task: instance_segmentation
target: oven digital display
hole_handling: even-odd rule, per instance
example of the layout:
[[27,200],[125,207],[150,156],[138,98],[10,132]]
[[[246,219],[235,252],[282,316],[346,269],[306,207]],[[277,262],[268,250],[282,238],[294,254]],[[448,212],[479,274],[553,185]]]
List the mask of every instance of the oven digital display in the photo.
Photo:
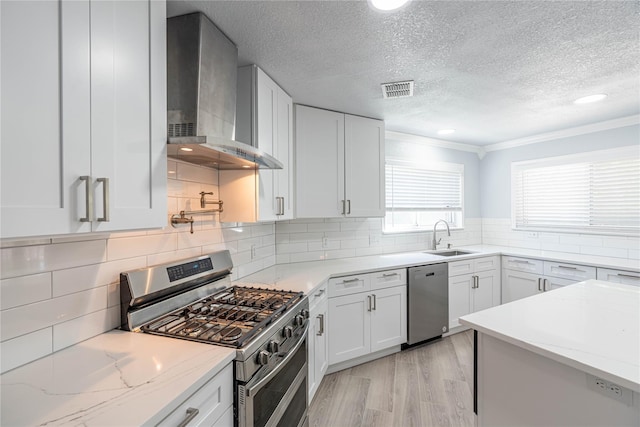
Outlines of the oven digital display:
[[191,262],[167,268],[167,272],[169,277],[170,282],[178,280],[198,274],[207,271],[213,270],[213,266],[210,258],[206,258],[201,260]]

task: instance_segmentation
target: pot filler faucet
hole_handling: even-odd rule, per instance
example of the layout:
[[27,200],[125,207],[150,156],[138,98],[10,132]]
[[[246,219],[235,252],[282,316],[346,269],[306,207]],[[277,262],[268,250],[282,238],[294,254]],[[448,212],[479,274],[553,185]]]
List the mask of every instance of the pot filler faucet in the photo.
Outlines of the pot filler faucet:
[[448,223],[444,220],[438,220],[434,225],[433,232],[432,247],[433,251],[437,249],[437,245],[441,242],[441,238],[437,240],[436,239],[436,229],[437,225],[441,222],[445,224],[447,229],[448,236],[451,236],[449,227]]

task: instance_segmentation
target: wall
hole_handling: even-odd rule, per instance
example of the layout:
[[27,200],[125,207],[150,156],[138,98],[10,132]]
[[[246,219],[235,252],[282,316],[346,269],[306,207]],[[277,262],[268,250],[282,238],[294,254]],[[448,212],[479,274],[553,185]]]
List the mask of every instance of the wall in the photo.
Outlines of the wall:
[[[273,265],[275,261],[275,227],[273,223],[255,224],[218,223],[216,214],[206,216],[195,216],[194,234],[189,233],[188,225],[168,226],[160,230],[36,239],[2,242],[0,272],[0,353],[2,357],[0,368],[3,372],[119,326],[120,319],[119,296],[119,272],[224,249],[230,249],[234,264],[233,280]],[[172,213],[199,207],[199,191],[214,191],[213,199],[218,197],[217,171],[173,161],[168,161],[168,210]]]
[[522,161],[634,145],[638,146],[640,156],[640,126],[635,125],[564,138],[487,153],[480,163],[480,184],[483,190],[481,199],[482,233],[483,244],[507,245],[517,247],[623,258],[640,259],[640,236],[597,235],[541,232],[535,235],[511,229],[511,162]]

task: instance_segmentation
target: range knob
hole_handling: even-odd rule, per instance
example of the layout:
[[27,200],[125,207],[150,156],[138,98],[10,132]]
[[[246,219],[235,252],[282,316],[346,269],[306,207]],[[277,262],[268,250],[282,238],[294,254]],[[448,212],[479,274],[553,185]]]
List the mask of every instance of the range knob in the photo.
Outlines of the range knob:
[[291,338],[293,335],[293,328],[290,326],[286,326],[283,330],[283,336],[286,338]]
[[300,326],[303,325],[305,318],[302,316],[304,315],[296,315],[294,319],[294,323],[296,326]]
[[269,356],[270,356],[269,352],[263,350],[258,353],[258,363],[263,366],[268,364],[269,360]]
[[279,342],[273,340],[269,342],[268,347],[270,352],[273,353],[278,353],[279,351]]
[[304,308],[301,312],[301,315],[306,319],[308,319],[310,316],[309,310],[305,309]]

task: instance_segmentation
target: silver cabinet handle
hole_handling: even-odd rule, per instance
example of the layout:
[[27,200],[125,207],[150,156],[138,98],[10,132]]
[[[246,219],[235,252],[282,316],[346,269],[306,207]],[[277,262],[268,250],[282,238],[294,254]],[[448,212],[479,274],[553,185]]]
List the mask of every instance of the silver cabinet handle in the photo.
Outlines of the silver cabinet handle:
[[318,293],[314,294],[315,297],[319,297],[323,294],[325,293],[325,289],[321,289]]
[[538,278],[538,291],[542,291],[541,287],[541,283],[542,279],[540,278]]
[[109,192],[109,178],[98,178],[97,181],[103,183],[103,217],[97,219],[97,221],[102,222],[109,222],[110,218],[109,217],[109,210],[110,212],[109,201],[110,197]]
[[528,261],[524,260],[509,260],[509,262],[511,262],[521,264],[533,264]]
[[319,331],[316,335],[321,336],[324,334],[324,316],[323,314],[320,314],[316,317],[318,318],[320,322],[320,326]]
[[285,198],[283,197],[281,197],[281,215],[284,215],[285,213]]
[[196,408],[187,408],[186,411],[187,417],[177,426],[180,427],[184,427],[188,425],[199,413],[199,410]]
[[351,214],[351,202],[349,198],[347,201],[348,211],[347,209],[347,214]]
[[383,277],[391,277],[399,275],[399,273],[386,273],[381,276]]
[[346,214],[346,200],[343,199],[341,202],[342,204],[342,210],[341,214]]
[[630,275],[631,274],[626,274],[618,273],[617,276],[629,278],[636,279],[640,279],[640,276]]
[[371,295],[369,295],[367,296],[368,300],[368,307],[367,311],[370,312],[372,311],[372,304]]
[[91,176],[81,176],[78,178],[82,181],[85,181],[85,212],[86,216],[81,218],[80,217],[80,222],[91,222],[93,217],[93,193],[91,190]]
[[476,289],[480,288],[479,287],[479,276],[474,276],[475,278]]
[[558,265],[558,268],[570,270],[577,270],[577,268],[576,267],[572,267],[560,265]]
[[277,205],[277,210],[276,215],[284,215],[284,197],[276,197]]
[[548,279],[543,279],[543,291],[548,291],[547,284],[548,286]]
[[359,282],[360,280],[359,278],[355,278],[353,279],[343,280],[343,283],[350,283]]
[[374,294],[372,294],[373,298],[373,306],[372,310],[376,310],[377,305],[376,300],[376,295]]

